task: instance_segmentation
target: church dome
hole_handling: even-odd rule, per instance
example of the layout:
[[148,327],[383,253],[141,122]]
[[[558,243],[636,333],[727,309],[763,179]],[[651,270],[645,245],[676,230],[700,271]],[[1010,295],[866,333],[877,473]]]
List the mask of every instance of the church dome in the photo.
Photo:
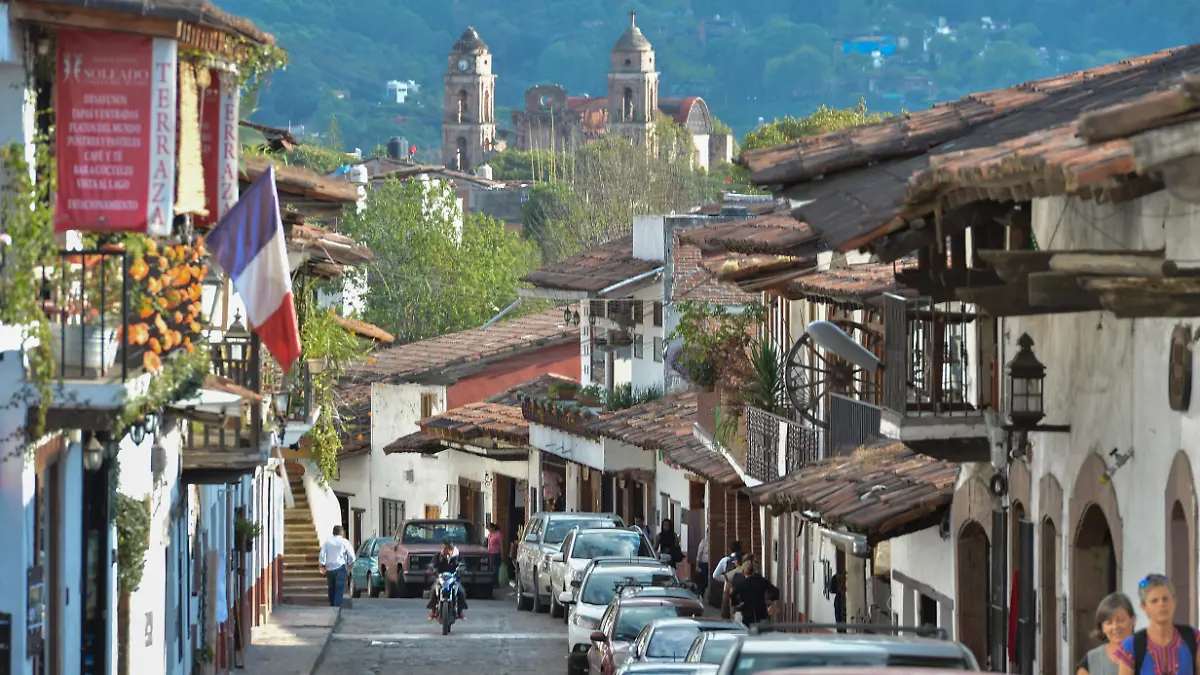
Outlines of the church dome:
[[456,53],[466,54],[484,52],[488,50],[487,44],[483,41],[474,28],[469,26],[462,35],[452,49]]
[[627,29],[618,40],[613,51],[635,52],[652,51],[652,45],[636,25],[635,20],[635,13],[631,11],[631,23]]

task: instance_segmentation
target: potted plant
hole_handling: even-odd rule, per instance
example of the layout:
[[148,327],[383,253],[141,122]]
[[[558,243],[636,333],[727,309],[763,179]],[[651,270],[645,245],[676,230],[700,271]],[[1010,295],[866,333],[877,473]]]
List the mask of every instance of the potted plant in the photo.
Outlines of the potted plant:
[[574,400],[579,387],[578,383],[570,382],[554,382],[549,387],[549,393],[552,398],[563,401],[567,401]]
[[261,533],[261,526],[256,522],[238,518],[234,522],[235,546],[236,550],[250,553],[253,549],[253,542]]
[[115,251],[106,251],[102,253],[70,254],[60,257],[58,266],[44,269],[50,297],[47,306],[51,317],[51,334],[54,340],[53,355],[61,372],[71,371],[88,376],[105,373],[115,362],[119,349],[119,334],[122,326],[123,294],[123,253]]
[[580,404],[590,408],[596,408],[600,407],[604,404],[605,392],[601,386],[593,383],[586,386],[579,390],[576,395],[576,399]]

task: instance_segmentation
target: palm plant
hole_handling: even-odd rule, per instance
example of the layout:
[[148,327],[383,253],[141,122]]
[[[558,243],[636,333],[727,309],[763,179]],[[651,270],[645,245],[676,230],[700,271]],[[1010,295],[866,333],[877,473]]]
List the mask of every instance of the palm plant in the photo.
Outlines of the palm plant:
[[774,343],[768,340],[759,339],[750,344],[750,363],[754,376],[744,389],[743,395],[749,404],[769,413],[781,415],[785,412],[786,406],[784,372],[779,350]]

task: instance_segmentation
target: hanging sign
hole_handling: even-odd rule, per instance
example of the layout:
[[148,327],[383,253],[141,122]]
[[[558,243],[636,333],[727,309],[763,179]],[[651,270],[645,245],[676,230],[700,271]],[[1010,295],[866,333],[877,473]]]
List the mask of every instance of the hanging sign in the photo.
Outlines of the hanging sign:
[[173,218],[176,148],[177,46],[174,40],[86,30],[61,30],[57,38],[59,71],[56,86],[56,152],[58,181],[55,232],[74,230],[98,232],[138,231],[158,236],[170,235]]
[[196,218],[196,225],[214,226],[239,199],[239,89],[236,74],[209,68],[207,85],[201,89],[200,130],[208,216]]

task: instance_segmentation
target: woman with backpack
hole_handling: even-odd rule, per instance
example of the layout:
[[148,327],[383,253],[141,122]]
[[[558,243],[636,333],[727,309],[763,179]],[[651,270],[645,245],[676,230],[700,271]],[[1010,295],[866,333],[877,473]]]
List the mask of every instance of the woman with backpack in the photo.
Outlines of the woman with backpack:
[[1142,609],[1149,619],[1148,627],[1135,633],[1124,641],[1114,654],[1114,658],[1119,664],[1119,675],[1200,675],[1196,657],[1198,633],[1194,627],[1174,624],[1176,601],[1174,588],[1167,576],[1159,574],[1150,574],[1139,583],[1138,595]]
[[1098,605],[1096,613],[1096,629],[1092,636],[1103,644],[1088,651],[1078,665],[1076,675],[1118,675],[1120,665],[1115,656],[1124,641],[1132,635],[1135,623],[1135,610],[1129,598],[1122,593],[1112,593],[1104,598]]

